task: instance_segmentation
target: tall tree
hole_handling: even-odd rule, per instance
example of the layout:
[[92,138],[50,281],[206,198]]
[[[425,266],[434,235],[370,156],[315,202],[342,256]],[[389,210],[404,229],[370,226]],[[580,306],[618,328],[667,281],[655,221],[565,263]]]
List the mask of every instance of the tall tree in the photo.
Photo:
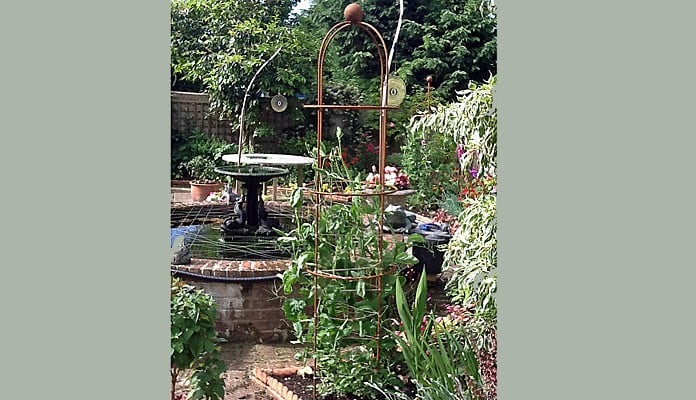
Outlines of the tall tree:
[[497,73],[497,26],[495,8],[483,7],[481,0],[440,0],[427,2],[427,11],[421,23],[414,21],[405,23],[404,33],[405,41],[415,46],[407,52],[408,56],[403,56],[399,72],[417,82],[423,82],[427,76],[432,76],[434,84],[442,96],[451,100],[456,98],[455,90],[465,90],[471,81],[481,83]]
[[[184,80],[203,89],[210,96],[211,108],[219,112],[222,117],[234,119],[241,114],[241,108],[249,82],[265,61],[282,45],[281,53],[258,75],[251,93],[262,91],[266,93],[292,95],[312,90],[312,71],[314,67],[316,40],[302,29],[293,27],[288,15],[298,0],[172,0],[171,13],[171,57],[173,78]],[[255,107],[257,97],[253,96],[248,104],[250,108]]]
[[[456,100],[455,90],[466,89],[470,81],[481,83],[497,72],[496,55],[496,16],[494,3],[490,0],[404,0],[404,11],[402,27],[395,50],[394,61],[390,69],[404,79],[409,86],[423,86],[427,76],[432,76],[434,87],[445,100]],[[326,62],[331,66],[328,72],[337,78],[365,87],[365,82],[375,76],[378,64],[374,47],[366,35],[359,35],[355,30],[337,36],[329,54],[332,58]],[[399,0],[361,0],[360,4],[365,16],[364,20],[377,28],[383,36],[388,47],[387,52],[391,48],[399,17]],[[316,0],[299,22],[321,37],[329,28],[343,19],[342,10],[354,0]]]

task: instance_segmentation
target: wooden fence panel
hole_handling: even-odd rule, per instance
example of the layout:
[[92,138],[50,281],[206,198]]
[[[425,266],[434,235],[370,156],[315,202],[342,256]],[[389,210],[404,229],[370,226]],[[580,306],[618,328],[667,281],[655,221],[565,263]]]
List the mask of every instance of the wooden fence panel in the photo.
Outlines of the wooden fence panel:
[[178,132],[190,132],[196,128],[205,132],[213,136],[218,137],[230,143],[234,143],[238,140],[233,133],[230,124],[230,120],[219,119],[217,115],[211,114],[209,110],[209,98],[207,94],[203,93],[180,92],[171,91],[171,129]]
[[[231,120],[219,119],[217,115],[210,113],[209,108],[209,98],[207,94],[201,93],[171,91],[171,127],[173,132],[186,133],[198,129],[211,135],[222,139],[229,143],[238,143],[238,130],[232,131],[230,124]],[[270,108],[270,98],[264,98],[260,110],[259,119],[265,124],[275,129],[276,135],[258,140],[257,144],[261,145],[260,151],[281,151],[277,148],[278,134],[286,130],[291,129],[297,125],[299,121],[292,119],[288,112],[277,113]],[[290,98],[288,107],[302,107],[295,98]],[[268,150],[263,147],[271,147]]]

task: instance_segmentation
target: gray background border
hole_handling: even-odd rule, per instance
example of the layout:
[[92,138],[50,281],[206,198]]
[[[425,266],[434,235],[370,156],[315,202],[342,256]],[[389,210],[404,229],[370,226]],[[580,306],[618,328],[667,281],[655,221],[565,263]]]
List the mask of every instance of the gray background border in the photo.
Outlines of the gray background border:
[[[499,227],[500,259],[500,398],[570,399],[607,398],[686,398],[694,354],[692,229],[694,220],[693,161],[694,24],[692,3],[595,2],[500,1],[499,69],[500,142]],[[169,195],[168,2],[72,2],[6,5],[0,18],[0,35],[3,39],[1,172],[3,179],[3,288],[0,292],[2,311],[3,397],[30,398],[165,398],[168,394],[168,240],[166,231]]]
[[693,5],[686,10],[684,4],[625,1],[614,2],[500,1],[499,38],[499,213],[499,394],[501,399],[648,399],[688,397],[694,352],[693,294],[694,262],[691,256],[694,220],[693,151],[694,34]]
[[2,399],[167,399],[169,394],[169,285],[168,281],[169,125],[169,2],[118,1],[114,2],[65,1],[61,2],[10,2],[0,11],[0,35],[2,39],[1,106],[2,141],[0,156],[3,186],[2,288],[0,294],[2,313]]

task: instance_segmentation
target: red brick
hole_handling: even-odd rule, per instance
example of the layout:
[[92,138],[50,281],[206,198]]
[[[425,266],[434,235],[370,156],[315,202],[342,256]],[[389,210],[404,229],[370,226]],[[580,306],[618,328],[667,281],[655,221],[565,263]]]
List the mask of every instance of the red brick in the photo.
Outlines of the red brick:
[[278,388],[279,383],[275,378],[271,377],[269,377],[267,382],[270,387],[275,390],[279,389]]

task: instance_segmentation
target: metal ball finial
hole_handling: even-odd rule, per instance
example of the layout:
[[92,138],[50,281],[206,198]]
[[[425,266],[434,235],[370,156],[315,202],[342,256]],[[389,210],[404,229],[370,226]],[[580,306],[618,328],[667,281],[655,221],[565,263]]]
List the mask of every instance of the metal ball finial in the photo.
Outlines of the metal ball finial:
[[353,23],[357,23],[362,22],[363,18],[363,13],[361,8],[358,3],[350,3],[344,10],[344,17],[346,21]]

